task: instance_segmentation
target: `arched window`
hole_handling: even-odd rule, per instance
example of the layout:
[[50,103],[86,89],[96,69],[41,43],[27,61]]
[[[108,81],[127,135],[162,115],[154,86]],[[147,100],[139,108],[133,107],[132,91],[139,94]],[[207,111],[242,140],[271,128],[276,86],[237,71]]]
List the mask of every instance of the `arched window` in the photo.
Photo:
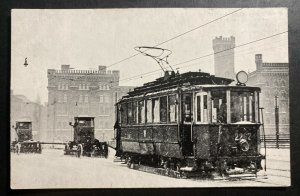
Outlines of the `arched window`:
[[284,80],[281,81],[281,86],[284,87],[286,86],[286,84]]
[[79,98],[79,103],[82,103],[83,101],[83,95],[80,95]]

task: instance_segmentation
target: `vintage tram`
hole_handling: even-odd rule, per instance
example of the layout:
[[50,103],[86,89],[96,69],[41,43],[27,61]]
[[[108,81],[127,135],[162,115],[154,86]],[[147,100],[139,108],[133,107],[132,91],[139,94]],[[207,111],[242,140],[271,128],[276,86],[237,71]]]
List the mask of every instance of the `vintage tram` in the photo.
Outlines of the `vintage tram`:
[[75,123],[69,122],[70,126],[73,126],[74,132],[74,139],[66,144],[65,145],[64,154],[67,155],[74,154],[78,157],[82,156],[97,157],[103,157],[107,158],[108,156],[108,147],[107,142],[101,142],[95,138],[94,121],[94,117],[85,116],[83,115],[79,115],[81,116],[74,117]]
[[168,174],[173,171],[176,176],[199,174],[207,174],[211,176],[218,174],[224,177],[235,176],[257,176],[257,172],[261,169],[261,160],[265,158],[260,153],[260,133],[259,129],[262,124],[260,120],[259,99],[260,88],[246,86],[242,80],[247,79],[246,72],[240,72],[237,77],[239,83],[235,85],[230,85],[234,80],[214,76],[204,72],[189,72],[181,74],[172,72],[166,72],[165,76],[136,88],[116,103],[116,121],[115,125],[116,151],[116,156],[120,157],[131,167],[142,165],[165,169]]
[[41,153],[42,151],[41,143],[40,142],[33,139],[32,128],[32,122],[28,120],[18,120],[17,122],[16,120],[16,125],[11,128],[15,128],[17,139],[11,143],[11,149],[13,152],[20,153]]

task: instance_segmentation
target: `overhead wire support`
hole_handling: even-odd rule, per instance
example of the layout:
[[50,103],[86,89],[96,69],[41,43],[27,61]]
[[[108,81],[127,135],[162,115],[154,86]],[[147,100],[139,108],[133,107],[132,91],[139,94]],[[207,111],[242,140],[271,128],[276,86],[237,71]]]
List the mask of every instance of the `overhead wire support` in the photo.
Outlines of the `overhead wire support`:
[[[134,48],[134,49],[144,55],[150,57],[156,61],[164,72],[167,71],[168,71],[166,67],[164,67],[164,63],[170,67],[172,72],[173,71],[174,71],[172,67],[168,62],[167,58],[172,54],[172,51],[170,50],[156,47],[142,46],[138,46]],[[153,51],[160,51],[160,53],[155,55],[148,53],[152,50]],[[147,54],[146,51],[149,51]],[[146,50],[143,50],[144,49]]]

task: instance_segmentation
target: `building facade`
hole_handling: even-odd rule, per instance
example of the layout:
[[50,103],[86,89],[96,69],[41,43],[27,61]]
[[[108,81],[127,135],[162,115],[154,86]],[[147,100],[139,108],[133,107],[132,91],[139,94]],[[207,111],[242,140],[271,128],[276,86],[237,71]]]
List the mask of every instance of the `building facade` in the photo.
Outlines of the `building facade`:
[[260,102],[260,106],[264,108],[264,121],[266,134],[275,134],[275,96],[277,96],[277,101],[279,109],[279,134],[289,134],[289,73],[289,63],[269,63],[263,62],[262,54],[255,54],[256,71],[249,73],[249,78],[248,85],[261,87]]
[[219,77],[223,77],[233,79],[235,79],[234,62],[234,53],[235,41],[235,37],[232,36],[228,38],[220,36],[213,39],[214,60],[214,62],[215,76]]
[[37,140],[41,140],[42,136],[46,129],[46,123],[45,122],[47,118],[47,114],[45,113],[46,109],[46,107],[41,104],[30,101],[28,98],[23,95],[17,95],[13,94],[13,92],[11,89],[10,96],[11,105],[10,118],[11,136],[11,140],[17,139],[17,135],[15,133],[15,129],[11,127],[16,125],[16,121],[24,120],[28,120],[32,122],[33,139]]
[[86,115],[95,117],[95,137],[100,140],[110,140],[113,136],[113,128],[115,116],[114,105],[118,97],[123,95],[119,93],[119,88],[123,89],[125,95],[131,87],[119,87],[119,71],[115,70],[106,70],[106,66],[99,66],[99,70],[77,70],[71,69],[69,65],[62,65],[60,70],[48,69],[48,128],[47,139],[54,141],[69,141],[73,140],[73,127],[69,125],[69,122],[74,123],[74,117],[80,115]]

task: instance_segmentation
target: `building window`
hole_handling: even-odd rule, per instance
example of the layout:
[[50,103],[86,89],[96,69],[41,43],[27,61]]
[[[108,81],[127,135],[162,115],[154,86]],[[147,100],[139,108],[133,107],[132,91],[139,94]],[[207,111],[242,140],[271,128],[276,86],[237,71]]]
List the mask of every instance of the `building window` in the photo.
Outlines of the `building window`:
[[104,103],[104,96],[102,95],[99,96],[99,101],[100,103]]
[[62,99],[64,99],[64,103],[68,102],[67,101],[67,94],[64,94],[64,98]]
[[88,84],[79,84],[79,90],[89,90],[89,88]]
[[84,102],[87,103],[89,102],[89,98],[88,95],[85,95],[85,97]]
[[57,100],[58,103],[62,103],[62,99],[61,95],[58,95]]
[[68,90],[68,84],[60,83],[58,85],[58,90]]
[[80,95],[79,98],[79,103],[82,103],[83,101],[83,95]]
[[281,82],[281,86],[284,87],[286,86],[285,81],[283,79]]

